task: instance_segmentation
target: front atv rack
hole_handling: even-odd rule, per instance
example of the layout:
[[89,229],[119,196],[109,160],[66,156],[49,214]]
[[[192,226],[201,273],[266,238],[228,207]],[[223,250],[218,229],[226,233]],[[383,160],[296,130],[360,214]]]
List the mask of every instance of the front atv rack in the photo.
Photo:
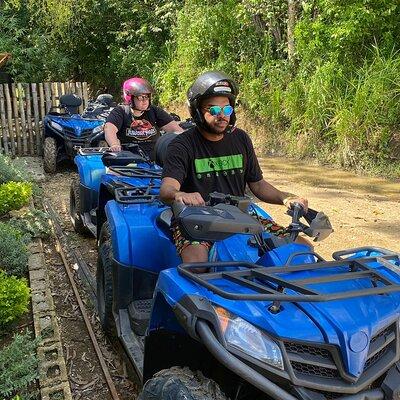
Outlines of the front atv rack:
[[137,167],[129,166],[111,166],[107,169],[117,175],[128,177],[138,178],[161,179],[162,175],[162,170],[157,170],[146,168]]
[[[156,183],[151,181],[149,184],[141,185],[134,185],[124,182],[114,182],[113,188],[115,200],[119,203],[126,204],[151,203],[158,200],[159,197],[158,192],[160,188],[160,183]],[[154,191],[158,191],[155,195]]]
[[92,155],[101,155],[110,150],[110,148],[108,147],[83,147],[76,145],[78,146],[74,146],[74,149],[79,153],[77,154],[85,156]]
[[[394,292],[400,292],[400,284],[387,277],[394,272],[400,276],[400,254],[380,249],[380,255],[357,258],[326,261],[316,254],[317,262],[298,265],[289,265],[274,267],[266,267],[251,263],[243,262],[216,262],[183,264],[177,267],[180,274],[197,283],[218,295],[225,298],[235,300],[253,300],[274,301],[270,311],[279,311],[281,302],[320,302],[338,300],[371,295],[382,295]],[[307,285],[313,285],[321,283],[333,283],[360,279],[369,280],[371,287],[355,290],[330,292],[323,292]],[[206,268],[221,269],[234,266],[238,269],[215,272],[198,273],[192,272],[197,268]],[[323,276],[305,277],[297,278],[298,272],[317,271],[323,272]],[[249,293],[239,293],[239,287],[234,285],[249,289]],[[385,270],[386,274],[382,274],[377,268]],[[232,287],[231,291],[225,290],[228,285]]]

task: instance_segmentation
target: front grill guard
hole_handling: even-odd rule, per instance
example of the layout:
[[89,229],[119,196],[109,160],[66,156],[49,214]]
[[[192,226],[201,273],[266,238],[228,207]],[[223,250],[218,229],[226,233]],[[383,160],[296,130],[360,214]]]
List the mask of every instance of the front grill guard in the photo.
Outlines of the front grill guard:
[[85,140],[91,136],[93,132],[93,128],[90,128],[84,129],[80,132],[80,136],[78,136],[76,135],[76,131],[74,128],[68,127],[63,127],[63,132],[65,136],[73,140],[73,139],[80,140]]
[[[373,256],[351,259],[328,261],[322,261],[292,266],[264,267],[256,264],[245,262],[226,262],[188,263],[179,265],[178,270],[180,274],[222,297],[233,300],[251,300],[274,301],[272,308],[279,311],[280,302],[320,302],[346,299],[364,296],[400,292],[400,285],[382,274],[373,264],[377,264],[387,270],[397,269],[400,274],[400,254],[395,253],[383,254]],[[369,279],[372,287],[355,290],[327,293],[305,286],[311,284],[342,282],[357,279]],[[320,271],[328,272],[329,268],[331,273],[318,277],[297,279],[293,278],[289,279],[281,276],[283,274],[294,273],[304,271]],[[240,293],[236,290],[230,291],[220,288],[221,282],[226,285],[227,283],[234,284],[250,289],[250,293]],[[192,271],[198,268],[223,269],[228,267],[237,267],[232,271],[226,271],[198,273]],[[320,256],[314,255],[320,260]]]
[[[313,344],[303,342],[283,341],[283,347],[293,375],[299,384],[313,388],[317,380],[321,390],[327,390],[329,393],[329,388],[338,390],[339,387],[344,388],[353,386],[355,382],[354,378],[346,374],[340,355],[339,349],[336,346],[317,343]],[[370,342],[368,353],[362,376],[357,380],[361,384],[367,380],[373,381],[380,377],[399,357],[398,351],[399,341],[397,325],[394,323],[374,335]]]

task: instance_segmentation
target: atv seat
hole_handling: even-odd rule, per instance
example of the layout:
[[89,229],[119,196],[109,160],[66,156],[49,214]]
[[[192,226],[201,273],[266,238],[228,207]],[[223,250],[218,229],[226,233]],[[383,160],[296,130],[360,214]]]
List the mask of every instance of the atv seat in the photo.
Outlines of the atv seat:
[[159,214],[157,218],[156,217],[156,222],[159,228],[168,236],[172,235],[171,234],[170,228],[173,215],[172,209],[168,208],[167,208]]
[[82,102],[81,98],[75,94],[71,93],[72,94],[66,94],[62,95],[59,99],[61,107],[65,108],[70,114],[78,114],[79,110],[79,106],[81,106]]
[[103,154],[102,159],[103,164],[108,167],[111,166],[126,166],[132,163],[145,163],[146,161],[142,156],[133,153],[129,151],[122,151],[118,152],[107,152]]

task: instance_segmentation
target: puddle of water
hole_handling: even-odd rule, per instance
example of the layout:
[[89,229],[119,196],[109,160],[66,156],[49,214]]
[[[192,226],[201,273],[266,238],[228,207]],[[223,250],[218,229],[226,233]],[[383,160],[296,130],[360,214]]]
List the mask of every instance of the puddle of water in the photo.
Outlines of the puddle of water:
[[304,161],[292,160],[281,157],[264,157],[259,159],[260,165],[268,177],[268,171],[276,172],[285,176],[290,176],[300,182],[326,188],[343,189],[369,194],[379,195],[388,197],[391,201],[400,201],[400,178],[395,181],[386,180],[381,178],[362,176],[346,171],[320,166],[308,164]]

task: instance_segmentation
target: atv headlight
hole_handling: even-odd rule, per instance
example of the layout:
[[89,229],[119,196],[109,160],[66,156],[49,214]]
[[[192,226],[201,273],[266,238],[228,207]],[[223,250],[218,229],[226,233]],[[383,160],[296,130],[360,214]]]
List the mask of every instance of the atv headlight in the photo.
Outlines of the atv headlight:
[[215,310],[219,319],[221,329],[224,335],[226,341],[229,345],[238,349],[252,357],[282,370],[284,369],[283,357],[279,347],[276,343],[260,330],[251,324],[241,318],[230,313],[222,307],[215,307]]
[[63,130],[63,127],[58,123],[54,121],[50,121],[50,126],[54,128],[56,130],[60,132],[64,131]]
[[101,125],[100,125],[94,128],[93,130],[93,134],[96,134],[102,131],[104,127],[104,124],[103,124]]

